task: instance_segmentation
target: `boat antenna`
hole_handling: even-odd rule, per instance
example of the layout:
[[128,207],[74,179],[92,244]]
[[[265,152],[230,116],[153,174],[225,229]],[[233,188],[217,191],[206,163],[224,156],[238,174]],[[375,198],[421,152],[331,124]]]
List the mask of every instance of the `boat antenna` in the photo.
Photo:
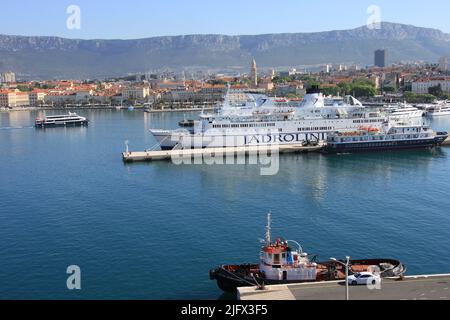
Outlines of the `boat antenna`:
[[126,152],[126,154],[129,154],[129,140],[125,140]]
[[266,235],[266,245],[268,245],[268,247],[271,243],[271,212],[269,212],[267,218]]

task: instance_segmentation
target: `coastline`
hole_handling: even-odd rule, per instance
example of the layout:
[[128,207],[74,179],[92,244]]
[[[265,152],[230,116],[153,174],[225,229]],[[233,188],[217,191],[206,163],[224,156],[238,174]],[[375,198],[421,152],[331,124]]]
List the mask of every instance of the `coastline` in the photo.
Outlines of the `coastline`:
[[201,112],[202,110],[207,111],[212,111],[216,109],[215,107],[207,107],[203,108],[196,108],[178,109],[171,109],[153,110],[144,111],[147,113],[167,113],[186,112],[197,112],[195,111]]
[[[49,107],[28,107],[20,108],[4,109],[0,109],[0,112],[8,113],[8,112],[41,111],[64,110],[87,110],[85,111],[94,110],[112,110],[123,111],[121,110],[127,111],[128,107],[121,107],[119,108],[111,106],[91,107],[78,107],[56,107],[55,108]],[[153,110],[147,110],[143,107],[134,107],[134,111],[143,111],[146,113],[165,113],[188,112],[201,112],[202,110],[207,111],[213,111],[216,107],[194,108],[161,109]]]

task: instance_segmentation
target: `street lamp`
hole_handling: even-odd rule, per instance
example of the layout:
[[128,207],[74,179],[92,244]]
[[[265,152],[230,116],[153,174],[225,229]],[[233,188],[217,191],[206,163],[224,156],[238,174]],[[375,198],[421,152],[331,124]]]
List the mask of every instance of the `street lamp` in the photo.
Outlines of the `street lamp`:
[[340,264],[345,267],[345,273],[346,291],[346,299],[348,302],[349,298],[349,273],[350,261],[350,257],[348,256],[346,256],[346,263],[344,264],[343,262],[339,261],[335,258],[329,258],[333,261]]

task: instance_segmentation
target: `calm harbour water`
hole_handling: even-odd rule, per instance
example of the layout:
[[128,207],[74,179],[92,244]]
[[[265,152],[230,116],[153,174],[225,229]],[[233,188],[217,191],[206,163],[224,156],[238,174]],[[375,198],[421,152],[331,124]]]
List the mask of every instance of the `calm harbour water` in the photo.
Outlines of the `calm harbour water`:
[[[263,237],[267,211],[273,211],[273,234],[300,241],[310,254],[318,254],[321,260],[349,255],[353,258],[380,257],[398,258],[408,266],[408,274],[450,273],[450,149],[338,156],[326,156],[318,154],[281,156],[280,171],[276,176],[260,176],[260,167],[251,165],[206,165],[176,166],[168,162],[125,165],[120,158],[127,138],[133,151],[150,148],[155,142],[147,130],[151,127],[175,127],[184,114],[144,114],[138,111],[78,111],[92,120],[89,128],[63,128],[36,130],[32,125],[37,114],[32,112],[0,113],[0,299],[218,299],[222,294],[208,275],[209,269],[223,263],[257,262],[260,245],[258,239]],[[80,265],[82,272],[82,290],[76,293],[66,289],[66,268],[70,265]],[[450,130],[450,117],[433,122],[434,129]]]

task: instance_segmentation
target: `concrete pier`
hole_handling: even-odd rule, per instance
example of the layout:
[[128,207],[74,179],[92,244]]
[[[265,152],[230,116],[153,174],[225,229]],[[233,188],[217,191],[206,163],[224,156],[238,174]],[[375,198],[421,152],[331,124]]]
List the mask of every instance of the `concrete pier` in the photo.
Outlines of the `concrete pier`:
[[[396,278],[383,279],[380,287],[371,289],[366,286],[350,286],[349,296],[351,300],[450,300],[450,274],[436,275],[412,276],[405,277],[401,280]],[[264,290],[258,290],[254,287],[238,288],[238,300],[305,300],[345,300],[345,282],[340,281],[332,282],[310,283],[291,285],[269,286]]]
[[[177,149],[165,151],[153,151],[131,152],[122,152],[123,162],[130,162],[159,161],[172,159],[174,157],[180,158],[211,157],[216,157],[220,155],[226,156],[235,155],[247,155],[252,154],[278,152],[282,154],[287,153],[304,153],[321,151],[326,145],[326,141],[321,141],[317,146],[305,146],[300,144],[284,145],[252,146],[219,148],[193,149]],[[450,147],[450,137],[449,136],[441,146]]]
[[321,150],[325,147],[325,142],[321,142],[315,146],[304,146],[300,144],[284,145],[253,146],[237,147],[216,148],[198,149],[180,149],[165,151],[154,151],[132,152],[124,152],[122,155],[124,163],[125,162],[158,161],[169,160],[175,157],[180,158],[211,157],[239,155],[246,155],[262,153],[268,154],[276,152],[281,153],[299,153],[316,152]]
[[450,137],[446,139],[442,145],[443,146],[450,146]]

